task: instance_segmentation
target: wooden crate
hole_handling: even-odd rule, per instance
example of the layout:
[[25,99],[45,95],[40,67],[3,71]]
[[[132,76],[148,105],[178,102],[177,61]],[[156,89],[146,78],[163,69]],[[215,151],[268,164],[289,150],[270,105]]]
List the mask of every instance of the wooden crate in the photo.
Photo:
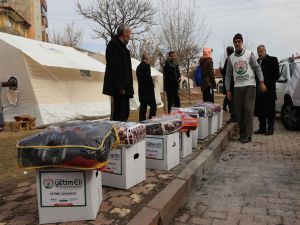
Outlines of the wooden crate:
[[15,132],[23,131],[25,130],[29,130],[30,126],[30,123],[27,121],[23,121],[19,122],[13,122],[12,124],[12,128],[11,130]]
[[[25,126],[27,129],[27,124],[29,125],[29,129],[32,130],[36,128],[36,118],[29,115],[23,115],[19,116],[15,116],[14,119],[17,121],[15,122],[22,123],[22,127],[24,128]],[[26,125],[24,124],[27,123]]]

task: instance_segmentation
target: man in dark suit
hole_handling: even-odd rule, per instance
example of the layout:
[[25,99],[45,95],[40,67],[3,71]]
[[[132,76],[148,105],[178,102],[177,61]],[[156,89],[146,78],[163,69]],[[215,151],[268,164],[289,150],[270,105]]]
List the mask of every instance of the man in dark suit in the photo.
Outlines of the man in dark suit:
[[259,57],[258,62],[261,66],[264,77],[264,81],[267,88],[267,91],[264,93],[258,93],[256,100],[256,104],[255,113],[258,117],[259,121],[259,129],[253,133],[257,134],[261,134],[272,135],[274,131],[275,108],[276,94],[276,82],[279,78],[280,74],[279,73],[279,66],[277,57],[272,57],[266,54],[266,49],[264,45],[260,45],[257,49],[258,55]]
[[127,25],[123,24],[118,27],[117,31],[117,35],[113,37],[107,46],[106,53],[106,68],[104,80],[103,93],[112,97],[112,114],[111,119],[117,121],[127,121],[129,116],[130,110],[129,99],[133,97],[134,91],[133,86],[132,69],[130,52],[126,46],[129,41],[131,37],[131,28]]
[[[224,108],[226,108],[226,105],[228,105],[230,113],[230,119],[226,122],[230,123],[231,122],[236,122],[234,110],[233,105],[233,101],[228,100],[227,96],[226,95],[225,79],[227,67],[228,60],[230,56],[234,51],[234,47],[232,46],[228,46],[226,49],[227,57],[224,64],[224,66],[222,69],[221,67],[219,68],[223,78],[223,94],[225,95],[223,103],[223,110],[226,111]],[[234,91],[234,82],[232,78],[231,80],[230,89],[233,99]]]
[[136,73],[138,84],[138,91],[140,104],[139,117],[139,121],[147,120],[146,119],[147,107],[149,104],[150,110],[148,119],[149,118],[150,119],[154,116],[156,116],[156,112],[157,108],[154,89],[154,84],[151,75],[151,70],[148,58],[144,53],[142,56],[142,61],[137,68]]
[[165,92],[166,91],[168,103],[168,113],[170,113],[172,107],[180,107],[180,100],[178,92],[179,88],[179,84],[181,80],[181,76],[178,64],[177,65],[176,59],[177,57],[175,52],[171,50],[168,54],[168,58],[163,68],[164,88]]

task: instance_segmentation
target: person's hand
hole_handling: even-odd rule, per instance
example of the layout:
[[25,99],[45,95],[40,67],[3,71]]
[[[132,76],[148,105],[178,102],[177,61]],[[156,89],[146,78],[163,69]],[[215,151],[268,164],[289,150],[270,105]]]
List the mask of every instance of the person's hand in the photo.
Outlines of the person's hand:
[[226,95],[229,101],[233,100],[232,99],[232,96],[230,91],[228,91],[227,90]]
[[123,89],[119,91],[118,94],[123,95],[125,95],[125,90]]
[[264,82],[260,82],[259,87],[259,89],[261,93],[265,93],[267,91],[267,87],[265,86]]

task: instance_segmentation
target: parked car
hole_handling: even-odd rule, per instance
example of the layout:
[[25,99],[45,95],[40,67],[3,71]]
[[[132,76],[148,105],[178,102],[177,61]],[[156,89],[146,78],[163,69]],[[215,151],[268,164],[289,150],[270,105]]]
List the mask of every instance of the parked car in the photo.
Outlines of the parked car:
[[289,130],[295,130],[300,128],[300,57],[293,57],[279,62],[280,68],[280,77],[276,84],[276,92],[277,96],[276,107],[276,111],[281,112],[281,120],[284,126]]

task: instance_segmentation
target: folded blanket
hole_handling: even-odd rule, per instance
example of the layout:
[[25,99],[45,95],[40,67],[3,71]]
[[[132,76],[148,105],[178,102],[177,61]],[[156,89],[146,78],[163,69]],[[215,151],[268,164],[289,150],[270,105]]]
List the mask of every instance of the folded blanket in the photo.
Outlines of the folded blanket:
[[91,169],[97,169],[101,168],[107,164],[110,151],[114,146],[118,144],[118,139],[114,125],[106,122],[100,121],[102,122],[70,122],[57,126],[53,126],[35,135],[25,138],[17,144],[18,154],[18,162],[19,166],[24,167],[38,168],[47,167],[65,167]]
[[150,119],[151,120],[147,120],[140,122],[146,125],[146,134],[149,135],[165,135],[173,133],[180,130],[182,126],[182,122],[180,116],[172,115],[164,115],[166,116],[162,116]]

